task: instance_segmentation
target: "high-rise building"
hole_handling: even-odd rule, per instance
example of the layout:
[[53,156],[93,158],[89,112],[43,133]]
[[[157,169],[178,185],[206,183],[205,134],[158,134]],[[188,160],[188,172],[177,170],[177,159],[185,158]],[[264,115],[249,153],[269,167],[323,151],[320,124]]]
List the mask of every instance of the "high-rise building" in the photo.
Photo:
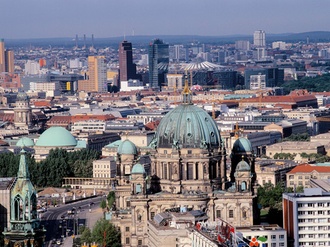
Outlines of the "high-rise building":
[[149,63],[149,81],[150,87],[155,88],[161,88],[164,84],[166,80],[165,76],[168,71],[169,59],[169,45],[164,43],[161,39],[157,39],[152,43],[150,43],[149,48],[149,57],[148,55]]
[[5,48],[4,39],[0,39],[0,73],[5,72]]
[[130,79],[136,79],[136,66],[133,62],[133,58],[132,43],[128,42],[125,40],[119,44],[119,80],[122,81],[127,81]]
[[5,50],[5,72],[12,73],[14,73],[14,52],[11,50]]
[[78,90],[80,91],[93,92],[107,92],[107,72],[105,60],[104,56],[89,56],[88,59],[88,69],[89,79],[87,80],[83,80],[78,82]]
[[246,40],[239,40],[235,42],[235,49],[240,50],[246,51],[250,50],[250,42]]
[[5,48],[5,44],[4,39],[0,39],[0,73],[4,72],[13,73],[14,73],[14,52],[11,50],[6,50]]
[[254,32],[254,45],[260,47],[265,47],[266,45],[266,36],[265,31],[261,30],[259,30]]
[[287,232],[288,236],[288,247],[299,246],[329,246],[330,244],[329,238],[330,206],[330,192],[323,192],[321,188],[308,188],[310,189],[305,189],[303,193],[283,193],[283,226]]

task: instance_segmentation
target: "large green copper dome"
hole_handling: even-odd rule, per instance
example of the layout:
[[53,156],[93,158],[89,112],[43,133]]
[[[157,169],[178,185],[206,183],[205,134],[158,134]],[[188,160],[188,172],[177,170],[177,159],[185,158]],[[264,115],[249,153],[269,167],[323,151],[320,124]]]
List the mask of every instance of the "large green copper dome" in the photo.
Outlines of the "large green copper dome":
[[156,138],[156,147],[163,148],[201,148],[205,149],[219,147],[221,142],[220,135],[217,125],[208,113],[202,109],[192,104],[181,104],[166,115],[161,121],[157,129]]
[[36,143],[36,146],[61,147],[66,146],[75,146],[77,145],[77,141],[72,135],[69,131],[62,127],[52,127],[43,132]]

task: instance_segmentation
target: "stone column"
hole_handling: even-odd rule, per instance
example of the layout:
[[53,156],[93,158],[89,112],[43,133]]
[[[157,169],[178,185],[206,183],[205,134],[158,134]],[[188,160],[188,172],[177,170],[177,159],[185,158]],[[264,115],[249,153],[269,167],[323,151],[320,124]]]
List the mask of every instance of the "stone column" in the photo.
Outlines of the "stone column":
[[238,201],[236,204],[236,209],[235,207],[236,213],[236,218],[237,216],[236,220],[236,224],[237,226],[241,226],[241,209],[240,207],[241,205]]

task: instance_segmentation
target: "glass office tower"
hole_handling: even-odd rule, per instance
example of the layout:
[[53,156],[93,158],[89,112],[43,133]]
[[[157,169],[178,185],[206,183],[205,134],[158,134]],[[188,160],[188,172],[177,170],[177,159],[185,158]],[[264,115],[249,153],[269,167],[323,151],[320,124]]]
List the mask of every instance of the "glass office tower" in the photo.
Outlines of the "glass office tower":
[[165,83],[166,73],[168,72],[169,58],[169,45],[164,43],[161,39],[155,39],[149,46],[149,83],[151,88],[157,88],[161,90],[162,87]]

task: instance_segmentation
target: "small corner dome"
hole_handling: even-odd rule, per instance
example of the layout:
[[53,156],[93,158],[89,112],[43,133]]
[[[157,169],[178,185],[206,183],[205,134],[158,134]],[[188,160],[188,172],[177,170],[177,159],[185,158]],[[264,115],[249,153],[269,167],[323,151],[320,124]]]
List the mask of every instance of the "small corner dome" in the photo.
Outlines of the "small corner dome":
[[51,127],[41,134],[39,138],[36,143],[36,146],[40,146],[45,147],[45,146],[50,147],[64,147],[73,146],[73,147],[77,145],[77,141],[69,131],[62,127]]
[[137,150],[137,149],[134,143],[129,140],[124,140],[123,143],[122,141],[118,147],[118,154],[123,155],[121,154],[136,155],[138,153]]
[[24,92],[19,92],[17,95],[16,101],[28,101],[29,99],[28,95]]
[[144,174],[146,173],[144,168],[143,165],[142,165],[139,163],[138,163],[134,165],[132,169],[131,174]]
[[233,152],[238,153],[245,153],[252,152],[252,147],[251,143],[247,138],[241,137],[235,141],[235,142],[233,146]]
[[241,171],[239,172],[245,171],[249,171],[251,170],[249,164],[245,161],[244,160],[240,161],[237,165],[236,170],[236,172]]
[[23,147],[33,147],[35,145],[33,140],[27,137],[22,137],[21,140],[20,138],[16,144],[16,146]]

